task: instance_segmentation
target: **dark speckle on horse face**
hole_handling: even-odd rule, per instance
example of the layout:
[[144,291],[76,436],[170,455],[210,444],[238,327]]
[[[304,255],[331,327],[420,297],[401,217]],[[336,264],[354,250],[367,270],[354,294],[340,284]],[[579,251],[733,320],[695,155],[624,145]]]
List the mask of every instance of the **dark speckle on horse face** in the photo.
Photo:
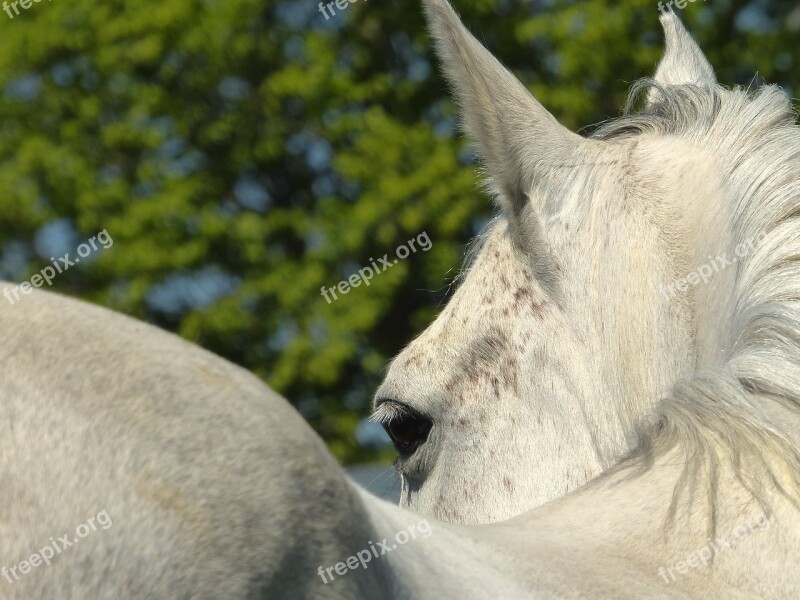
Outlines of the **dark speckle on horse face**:
[[531,292],[528,288],[522,287],[518,287],[513,293],[514,301],[515,305],[519,304],[522,299],[526,298],[531,296]]

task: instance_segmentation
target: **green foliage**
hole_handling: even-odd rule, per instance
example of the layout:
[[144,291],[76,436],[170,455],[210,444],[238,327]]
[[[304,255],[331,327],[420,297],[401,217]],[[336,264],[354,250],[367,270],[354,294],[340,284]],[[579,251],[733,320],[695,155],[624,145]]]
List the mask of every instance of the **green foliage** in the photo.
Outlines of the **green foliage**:
[[[357,461],[370,455],[352,436],[389,359],[432,319],[459,265],[464,245],[492,212],[455,125],[455,111],[434,61],[417,3],[356,2],[327,21],[312,0],[187,0],[82,2],[61,0],[35,4],[11,20],[0,12],[0,162],[0,237],[3,275],[25,280],[49,263],[46,237],[55,221],[75,232],[64,252],[104,228],[115,239],[113,247],[56,279],[54,287],[166,327],[255,372],[296,404],[343,461]],[[515,0],[455,1],[466,22],[568,127],[579,128],[618,115],[630,81],[651,74],[663,48],[655,1],[639,0],[529,3]],[[800,16],[795,0],[692,2],[683,14],[725,83],[749,84],[755,72],[792,90],[800,72],[796,48]],[[321,292],[425,230],[433,244],[328,305]]]

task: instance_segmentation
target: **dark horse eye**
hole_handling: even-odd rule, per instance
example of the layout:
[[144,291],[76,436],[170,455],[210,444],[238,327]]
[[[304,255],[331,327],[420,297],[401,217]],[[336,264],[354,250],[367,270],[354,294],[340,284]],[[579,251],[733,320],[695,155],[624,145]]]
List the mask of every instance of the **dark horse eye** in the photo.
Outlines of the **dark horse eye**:
[[432,425],[431,421],[405,406],[401,407],[398,414],[382,425],[400,454],[406,456],[410,455],[427,440]]

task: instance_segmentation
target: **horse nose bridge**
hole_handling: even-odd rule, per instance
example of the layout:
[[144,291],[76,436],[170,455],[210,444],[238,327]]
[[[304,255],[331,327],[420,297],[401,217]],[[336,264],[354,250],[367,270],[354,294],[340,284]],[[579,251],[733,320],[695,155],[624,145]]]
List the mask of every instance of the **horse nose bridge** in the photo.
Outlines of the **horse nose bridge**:
[[436,344],[418,343],[421,339],[417,339],[400,352],[391,363],[383,382],[376,394],[376,398],[385,397],[400,398],[424,390],[432,390],[442,387],[447,377],[448,368],[444,359],[450,354]]
[[453,338],[437,335],[429,329],[403,349],[392,362],[389,369],[389,375],[402,373],[416,378],[429,373],[442,373],[446,368],[446,364],[449,358],[458,353],[458,349],[455,346]]
[[412,368],[428,364],[452,355],[457,352],[463,341],[465,328],[468,324],[468,318],[459,318],[458,312],[455,307],[451,304],[424,331],[401,351],[393,361],[399,367]]
[[409,346],[402,351],[392,362],[388,370],[387,375],[384,381],[384,385],[391,384],[401,390],[410,385],[417,387],[425,379],[432,366],[431,357],[419,349]]

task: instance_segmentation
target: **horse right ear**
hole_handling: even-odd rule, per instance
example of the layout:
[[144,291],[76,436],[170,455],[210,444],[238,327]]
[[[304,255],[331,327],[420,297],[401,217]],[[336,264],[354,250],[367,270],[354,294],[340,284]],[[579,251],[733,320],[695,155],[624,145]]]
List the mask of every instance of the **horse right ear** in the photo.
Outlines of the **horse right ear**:
[[[703,87],[713,87],[717,82],[713,68],[698,45],[687,31],[680,20],[672,11],[662,13],[660,19],[665,35],[665,53],[655,73],[654,80],[662,86],[691,84]],[[658,90],[653,87],[648,98],[650,103],[658,99]]]
[[447,0],[424,0],[426,14],[446,76],[450,82],[461,107],[463,127],[474,142],[506,212],[512,217],[522,215],[533,190],[550,187],[555,170],[560,178],[570,171],[564,167],[574,166],[576,150],[585,140],[562,126],[533,96],[523,84],[468,32]]

